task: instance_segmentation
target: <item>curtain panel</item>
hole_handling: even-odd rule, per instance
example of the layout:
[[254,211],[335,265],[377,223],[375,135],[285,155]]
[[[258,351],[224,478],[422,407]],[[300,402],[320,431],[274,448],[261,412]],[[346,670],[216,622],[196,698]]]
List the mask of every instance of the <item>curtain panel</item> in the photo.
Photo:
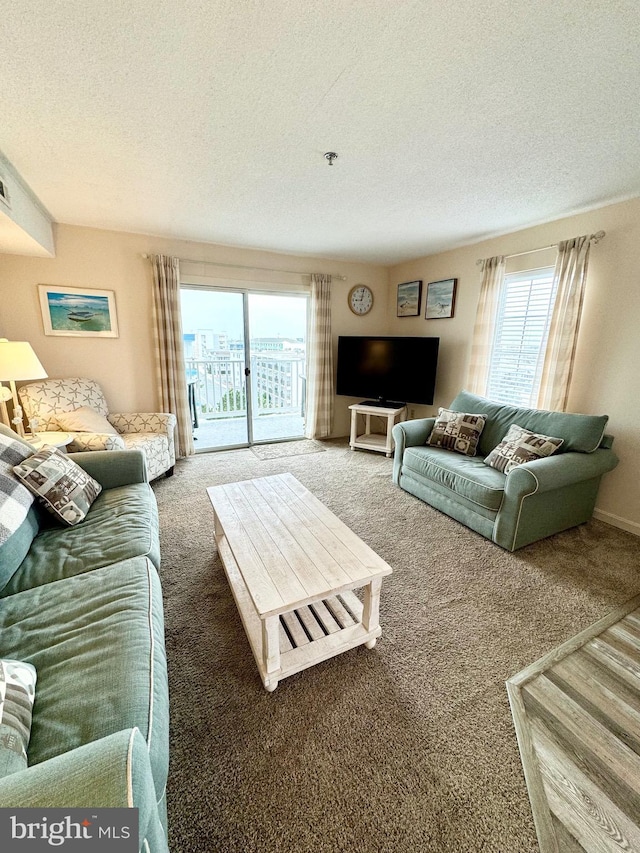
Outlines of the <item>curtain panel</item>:
[[193,455],[195,451],[192,430],[192,422],[188,404],[180,304],[179,258],[162,255],[152,255],[150,259],[153,272],[153,311],[158,388],[162,410],[175,414],[177,422],[175,440],[177,458]]
[[504,279],[506,265],[505,256],[497,256],[483,260],[482,270],[483,275],[472,340],[470,361],[467,376],[467,388],[472,392],[482,396],[486,395],[497,312],[502,284]]
[[590,245],[596,235],[584,235],[559,243],[554,278],[555,299],[544,357],[537,407],[557,411],[565,411],[567,406],[585,289]]
[[312,274],[308,331],[307,390],[305,429],[305,437],[316,439],[329,437],[332,432],[334,397],[333,354],[331,330],[331,275]]

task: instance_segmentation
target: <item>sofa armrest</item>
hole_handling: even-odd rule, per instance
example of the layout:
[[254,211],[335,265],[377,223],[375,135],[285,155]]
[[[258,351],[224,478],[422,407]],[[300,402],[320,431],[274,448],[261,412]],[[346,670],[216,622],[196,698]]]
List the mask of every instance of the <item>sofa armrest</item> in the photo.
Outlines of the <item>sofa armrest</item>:
[[544,492],[592,479],[601,476],[616,467],[619,460],[612,450],[600,449],[590,453],[570,452],[537,460],[514,468],[507,476],[505,486],[505,498],[512,496],[518,497],[536,492]]
[[393,483],[399,484],[400,473],[404,452],[407,447],[414,446],[420,446],[425,444],[432,430],[435,423],[436,418],[426,418],[424,419],[417,419],[401,422],[397,424],[393,427],[392,434],[395,444],[393,472]]
[[146,459],[144,453],[139,450],[117,450],[113,451],[93,451],[74,453],[72,459],[106,489],[114,488],[120,486],[148,482],[146,467]]
[[156,825],[159,819],[153,779],[146,742],[137,727],[118,732],[0,779],[0,808],[137,808],[139,819],[139,850],[147,836],[157,836]]
[[168,435],[172,435],[176,424],[176,418],[174,414],[168,413],[110,413],[108,417],[109,421],[120,434],[135,433],[158,433]]

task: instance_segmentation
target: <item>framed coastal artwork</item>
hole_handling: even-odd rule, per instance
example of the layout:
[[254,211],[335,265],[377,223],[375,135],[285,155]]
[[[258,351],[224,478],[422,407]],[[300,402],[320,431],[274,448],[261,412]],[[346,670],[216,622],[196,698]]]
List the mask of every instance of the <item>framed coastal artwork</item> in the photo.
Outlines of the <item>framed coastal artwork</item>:
[[452,318],[454,315],[457,281],[455,278],[427,283],[426,308],[425,319],[439,319]]
[[45,335],[84,337],[118,337],[118,328],[114,291],[55,286],[42,284],[38,286]]
[[397,291],[397,317],[406,317],[419,316],[420,312],[422,281],[418,280],[399,284]]

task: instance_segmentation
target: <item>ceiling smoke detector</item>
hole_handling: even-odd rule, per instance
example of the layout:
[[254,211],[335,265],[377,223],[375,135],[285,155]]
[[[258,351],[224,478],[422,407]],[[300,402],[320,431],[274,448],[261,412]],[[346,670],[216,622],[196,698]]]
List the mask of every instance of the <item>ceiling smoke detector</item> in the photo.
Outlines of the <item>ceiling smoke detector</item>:
[[323,155],[328,162],[331,167],[333,164],[333,160],[337,158],[338,154],[334,152],[327,152]]

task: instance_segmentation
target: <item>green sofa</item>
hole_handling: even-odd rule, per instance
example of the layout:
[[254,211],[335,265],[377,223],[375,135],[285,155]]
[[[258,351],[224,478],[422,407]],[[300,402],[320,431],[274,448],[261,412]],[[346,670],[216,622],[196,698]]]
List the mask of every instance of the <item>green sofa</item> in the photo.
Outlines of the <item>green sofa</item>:
[[[168,769],[168,696],[161,587],[157,570],[160,561],[157,507],[148,480],[142,451],[94,451],[74,454],[73,459],[104,487],[84,521],[72,528],[59,526],[35,503],[17,531],[0,548],[0,658],[30,662],[38,672],[27,769],[0,778],[0,807],[135,807],[139,809],[140,851],[167,852],[165,789]],[[5,435],[16,436],[0,425]]]
[[[393,480],[397,485],[506,549],[511,551],[589,520],[593,512],[601,477],[617,465],[618,460],[611,448],[613,437],[604,434],[608,417],[545,411],[506,406],[462,390],[449,407],[453,411],[487,415],[487,421],[480,438],[477,456],[472,457],[426,444],[436,418],[418,419],[397,424],[393,430],[395,445]],[[484,458],[500,443],[513,423],[537,433],[564,439],[564,443],[554,455],[513,468],[507,475],[484,464]]]

